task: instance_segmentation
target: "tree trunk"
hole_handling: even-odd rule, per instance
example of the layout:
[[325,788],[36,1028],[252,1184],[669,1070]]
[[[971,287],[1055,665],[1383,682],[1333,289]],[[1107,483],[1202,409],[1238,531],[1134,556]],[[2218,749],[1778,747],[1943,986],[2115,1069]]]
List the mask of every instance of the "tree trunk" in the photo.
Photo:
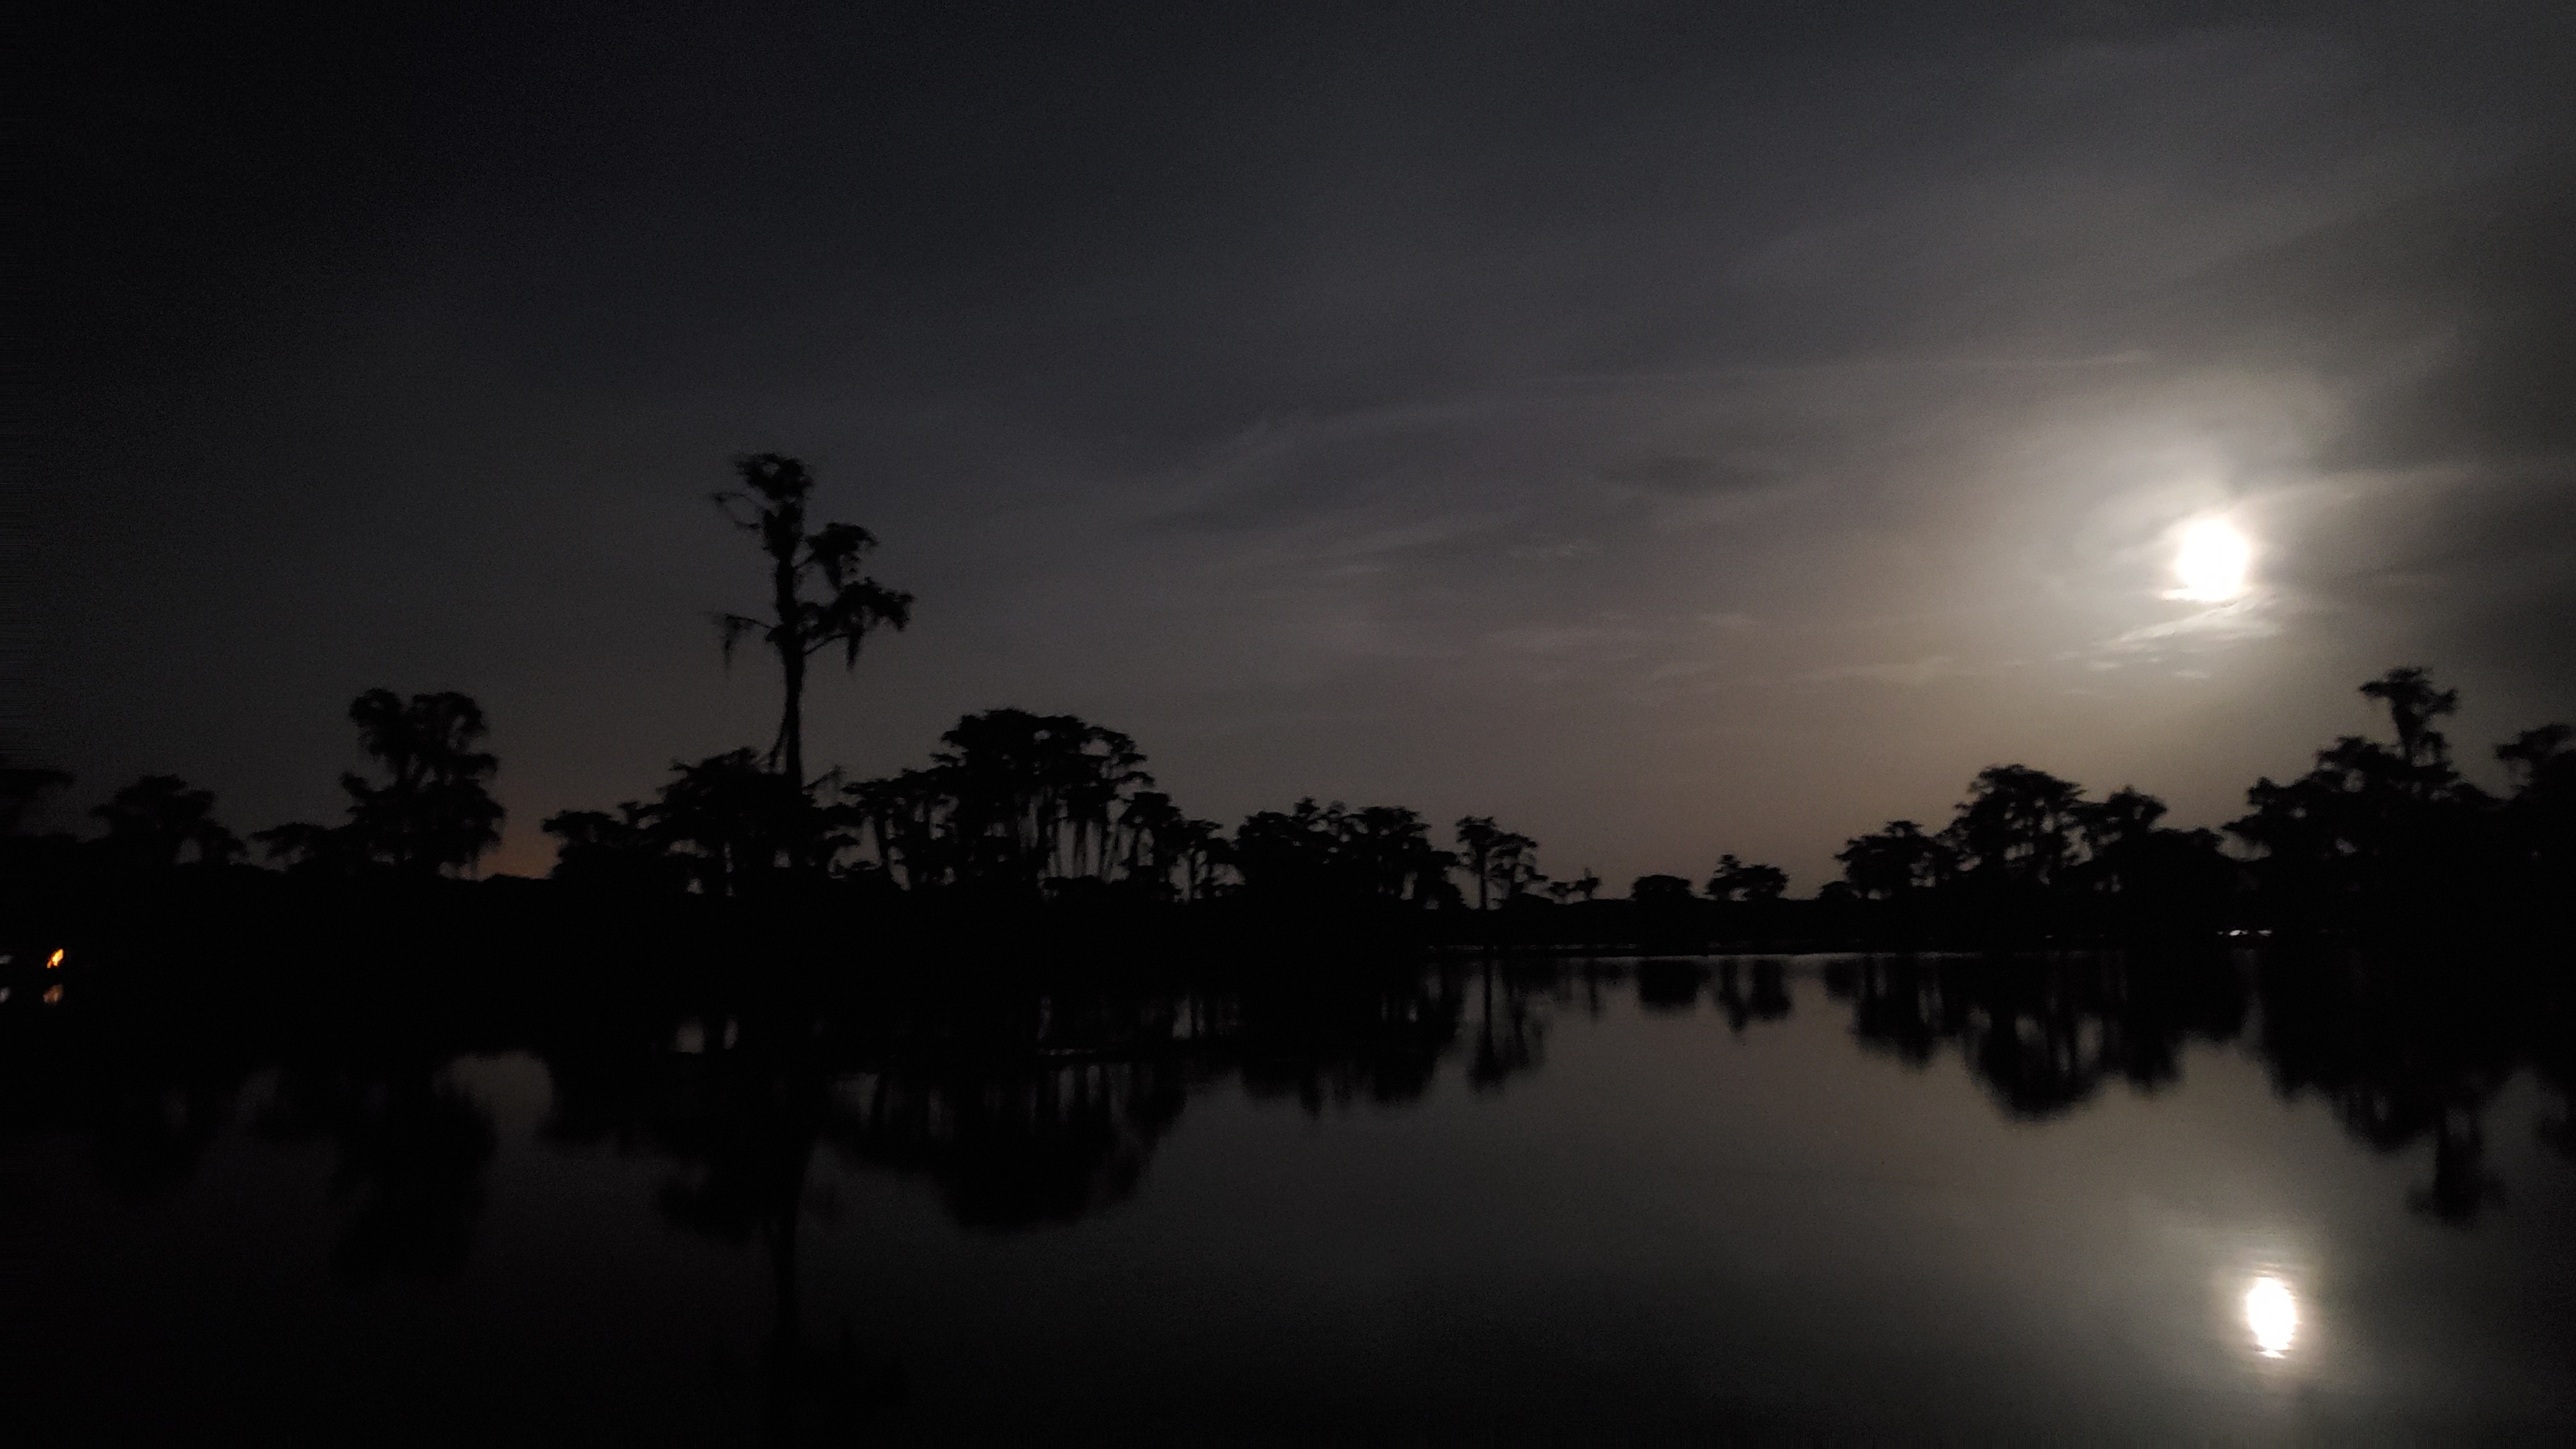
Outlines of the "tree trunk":
[[797,591],[796,551],[803,541],[796,530],[785,530],[783,538],[775,533],[769,540],[773,561],[773,610],[777,621],[775,641],[783,666],[784,706],[776,752],[785,772],[801,792],[804,785],[801,733],[801,699],[808,652]]
[[782,760],[781,771],[801,793],[806,783],[803,764],[801,732],[801,699],[804,683],[806,660],[801,649],[781,652],[784,671],[784,706],[777,751]]

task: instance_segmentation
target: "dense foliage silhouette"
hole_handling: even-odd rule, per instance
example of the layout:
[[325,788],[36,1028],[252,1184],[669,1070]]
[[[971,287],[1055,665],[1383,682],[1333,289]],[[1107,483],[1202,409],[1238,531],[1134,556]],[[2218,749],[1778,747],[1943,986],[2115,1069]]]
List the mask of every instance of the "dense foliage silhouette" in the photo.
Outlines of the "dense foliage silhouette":
[[348,710],[364,748],[386,775],[379,781],[344,772],[340,784],[350,799],[347,822],[335,828],[295,822],[255,833],[272,858],[299,869],[347,874],[376,864],[414,875],[467,869],[499,842],[504,810],[487,788],[498,769],[497,757],[479,747],[490,731],[479,705],[467,695],[451,692],[414,695],[408,700],[379,687],[357,696]]

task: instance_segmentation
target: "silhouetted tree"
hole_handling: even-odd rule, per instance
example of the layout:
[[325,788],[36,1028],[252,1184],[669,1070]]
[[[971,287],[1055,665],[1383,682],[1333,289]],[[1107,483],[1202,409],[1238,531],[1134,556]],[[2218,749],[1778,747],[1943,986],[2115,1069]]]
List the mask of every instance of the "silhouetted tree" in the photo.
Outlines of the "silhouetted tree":
[[423,874],[468,868],[499,841],[504,809],[489,793],[488,782],[497,772],[497,757],[479,748],[489,729],[479,705],[471,697],[451,691],[403,698],[382,688],[367,691],[352,702],[348,716],[359,728],[362,747],[377,761],[386,778],[375,782],[353,772],[342,775],[341,785],[350,798],[347,824],[331,829],[298,822],[255,833],[272,857],[308,867],[349,868],[368,861]]
[[2224,855],[2216,832],[2162,829],[2163,802],[2127,786],[2098,802],[2085,800],[2080,786],[2026,766],[2002,764],[1979,773],[1949,826],[1932,835],[1910,820],[1891,821],[1882,831],[1852,838],[1837,855],[1845,873],[1825,918],[1843,928],[1910,939],[1921,931],[1962,932],[1985,939],[2096,932],[2164,937],[2212,931],[2235,888],[2238,867]]
[[663,787],[648,813],[659,835],[680,858],[700,893],[727,898],[753,892],[789,865],[815,838],[810,801],[791,776],[765,770],[757,754],[747,747],[692,763],[674,763],[674,778]]
[[106,827],[99,846],[128,869],[156,872],[176,868],[183,852],[192,850],[199,865],[226,865],[244,854],[243,842],[213,818],[214,792],[189,787],[183,779],[170,775],[151,775],[120,789],[107,803],[91,811]]
[[2556,722],[2524,731],[2508,742],[2495,747],[2494,755],[2510,772],[2518,793],[2576,776],[2576,726]]
[[1097,852],[1103,873],[1133,884],[1139,893],[1162,899],[1176,899],[1183,889],[1175,877],[1191,838],[1190,823],[1167,793],[1138,788],[1108,824],[1108,848]]
[[1345,816],[1340,831],[1340,850],[1371,897],[1421,906],[1444,904],[1453,897],[1446,875],[1457,863],[1454,855],[1431,846],[1427,823],[1409,808],[1370,805]]
[[1217,826],[1187,817],[1154,783],[1132,738],[1072,716],[1001,709],[965,716],[946,734],[930,768],[848,786],[840,815],[859,828],[858,845],[874,858],[863,864],[910,888],[962,885],[1033,900],[1043,893],[1109,887],[1151,898],[1203,895],[1212,886],[1224,852]]
[[[779,730],[768,757],[802,790],[807,786],[802,749],[802,702],[808,659],[836,645],[845,651],[845,667],[853,667],[866,635],[882,625],[902,630],[908,623],[913,596],[886,587],[859,572],[862,559],[878,542],[864,527],[834,522],[808,532],[806,512],[814,481],[803,462],[770,452],[735,459],[739,485],[711,496],[727,519],[756,539],[772,570],[770,612],[766,618],[725,612],[715,615],[727,660],[744,634],[756,634],[776,653],[782,665],[784,700]],[[817,579],[823,585],[819,596],[808,596]]]
[[1740,862],[1733,854],[1724,854],[1704,890],[1711,900],[1739,903],[1766,903],[1776,901],[1785,893],[1789,881],[1784,871],[1769,865]]
[[949,831],[958,868],[967,879],[1034,896],[1048,880],[1081,876],[1105,880],[1110,874],[1112,837],[1121,814],[1154,783],[1132,738],[1069,715],[1041,716],[1014,708],[966,716],[941,738],[947,749],[933,756],[947,797]]
[[1475,883],[1478,911],[1490,908],[1489,890],[1492,858],[1495,846],[1503,834],[1492,817],[1467,816],[1460,819],[1453,828],[1464,866]]
[[951,876],[951,850],[945,834],[949,800],[938,771],[909,768],[894,776],[855,783],[844,788],[844,812],[860,827],[878,866],[897,884],[916,889],[946,884]]
[[1545,882],[1547,877],[1537,869],[1537,841],[1524,835],[1506,832],[1494,842],[1490,866],[1499,901],[1507,906],[1528,895],[1532,888]]
[[1835,858],[1843,864],[1845,876],[1852,889],[1869,899],[1889,899],[1942,884],[1955,873],[1955,861],[1947,838],[1927,834],[1912,820],[1894,820],[1880,832],[1852,838]]
[[2513,778],[2515,791],[2503,808],[2504,849],[2517,879],[2513,885],[2525,906],[2560,927],[2576,914],[2576,727],[2557,722],[2525,731],[2494,750]]
[[2046,887],[2056,884],[2075,854],[2080,787],[2047,773],[2021,765],[1999,765],[1980,771],[1947,834],[1968,875],[1987,884]]
[[1272,901],[1375,901],[1423,907],[1447,903],[1454,896],[1446,877],[1458,858],[1429,844],[1428,827],[1413,810],[1375,805],[1354,811],[1337,801],[1324,807],[1307,797],[1287,812],[1256,812],[1237,829],[1230,856],[1249,896]]
[[2169,809],[2162,801],[2125,785],[2101,802],[2082,802],[2074,808],[2075,823],[2090,861],[2097,862],[2116,856],[2149,836]]
[[2162,801],[2125,786],[2102,801],[2080,803],[2075,810],[2086,858],[2068,876],[2072,888],[2102,904],[2119,935],[2187,936],[2213,929],[2235,886],[2237,866],[2223,854],[2218,833],[2204,829],[2174,830],[2156,824],[2168,811]]
[[1629,896],[1631,901],[1640,905],[1686,906],[1693,900],[1693,890],[1690,882],[1682,877],[1665,874],[1651,874],[1639,877],[1633,882]]
[[1497,888],[1506,902],[1544,879],[1535,868],[1537,842],[1529,837],[1501,829],[1492,817],[1467,816],[1456,822],[1455,833],[1464,866],[1476,885],[1478,911],[1491,909]]
[[2448,763],[2447,738],[2431,727],[2434,720],[2457,712],[2459,691],[2434,689],[2428,669],[2418,666],[2393,668],[2381,677],[2359,686],[2363,696],[2382,702],[2390,711],[2401,758],[2411,765],[2422,766]]
[[620,802],[613,812],[571,809],[546,818],[540,827],[559,841],[559,853],[550,877],[576,885],[638,891],[677,890],[688,884],[687,866],[670,852],[668,839],[659,822],[657,807],[633,801]]
[[2435,690],[2423,669],[2405,667],[2362,685],[2359,692],[2388,706],[2397,743],[2395,750],[2360,736],[2345,736],[2318,754],[2310,773],[2284,784],[2263,777],[2248,793],[2249,813],[2226,827],[2259,853],[2255,868],[2263,895],[2274,911],[2309,926],[2409,915],[2426,921],[2464,901],[2498,852],[2487,822],[2495,803],[2451,768],[2447,743],[2430,722],[2457,709],[2457,691]]
[[413,696],[405,702],[388,690],[375,689],[353,701],[349,717],[359,726],[362,746],[381,764],[388,778],[378,783],[350,773],[341,782],[352,800],[350,821],[371,853],[398,867],[425,870],[469,867],[497,842],[505,810],[488,792],[487,783],[497,772],[497,757],[478,748],[489,730],[478,703],[455,691]]
[[1206,898],[1217,889],[1221,873],[1233,863],[1233,846],[1215,822],[1196,819],[1183,820],[1174,848],[1182,873],[1184,898],[1193,901]]
[[1360,894],[1359,882],[1346,870],[1340,854],[1347,808],[1337,801],[1328,809],[1309,797],[1300,799],[1288,812],[1262,811],[1247,817],[1234,833],[1234,861],[1246,894],[1259,899],[1304,900]]

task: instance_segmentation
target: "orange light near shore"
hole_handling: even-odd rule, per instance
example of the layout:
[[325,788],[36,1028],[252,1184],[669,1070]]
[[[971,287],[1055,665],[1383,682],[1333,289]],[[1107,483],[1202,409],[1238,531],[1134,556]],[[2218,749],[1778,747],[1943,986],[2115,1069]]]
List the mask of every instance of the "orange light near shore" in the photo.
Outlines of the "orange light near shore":
[[64,949],[58,948],[51,953],[46,963],[46,970],[58,969],[63,965],[66,953]]

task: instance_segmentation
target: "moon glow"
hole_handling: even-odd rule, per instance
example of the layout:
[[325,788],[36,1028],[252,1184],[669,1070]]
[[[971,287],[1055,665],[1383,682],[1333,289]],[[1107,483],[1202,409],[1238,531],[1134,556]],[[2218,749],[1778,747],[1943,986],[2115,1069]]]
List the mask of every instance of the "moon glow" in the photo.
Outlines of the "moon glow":
[[2253,551],[2250,542],[2236,529],[2222,519],[2203,519],[2189,525],[2183,530],[2173,568],[2181,586],[2170,597],[2198,602],[2221,603],[2238,598],[2246,592],[2246,578]]
[[2299,1319],[2298,1307],[2292,1291],[2278,1277],[2262,1276],[2253,1283],[2244,1297],[2245,1315],[2259,1350],[2267,1357],[2281,1357],[2287,1352],[2295,1335]]

